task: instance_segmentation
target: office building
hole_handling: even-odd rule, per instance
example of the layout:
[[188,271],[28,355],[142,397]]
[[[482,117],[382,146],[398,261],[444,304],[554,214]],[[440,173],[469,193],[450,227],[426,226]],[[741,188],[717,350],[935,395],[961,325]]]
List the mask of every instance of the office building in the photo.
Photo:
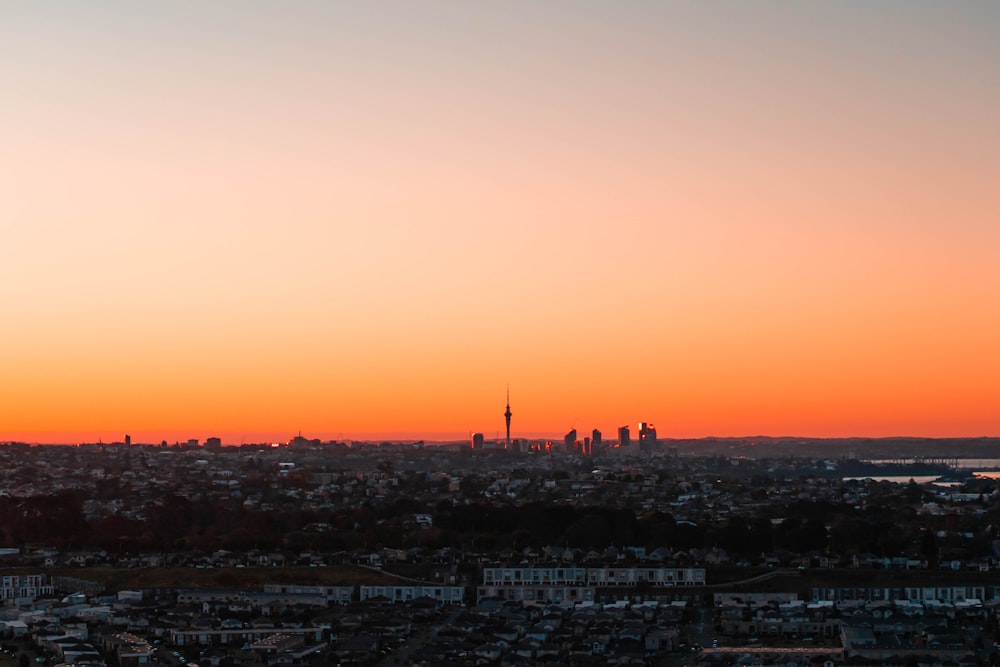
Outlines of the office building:
[[564,437],[564,448],[565,452],[570,453],[575,452],[575,446],[577,437],[577,433],[576,429],[571,429]]
[[639,434],[639,446],[640,450],[647,451],[652,450],[657,445],[657,436],[655,427],[653,424],[645,422],[641,422],[638,424]]

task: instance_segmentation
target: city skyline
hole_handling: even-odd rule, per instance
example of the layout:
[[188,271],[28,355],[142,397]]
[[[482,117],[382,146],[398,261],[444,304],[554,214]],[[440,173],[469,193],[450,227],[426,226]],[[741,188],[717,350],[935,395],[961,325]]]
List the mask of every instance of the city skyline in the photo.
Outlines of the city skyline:
[[607,3],[558,1],[538,5],[376,2],[357,5],[306,1],[291,7],[253,0],[235,5],[192,3],[14,3],[0,28],[7,96],[0,108],[1,247],[0,440],[68,442],[222,437],[226,442],[284,440],[297,431],[326,439],[463,439],[471,430],[504,437],[503,386],[515,388],[511,435],[605,432],[651,419],[662,438],[765,435],[974,437],[1000,434],[999,264],[1000,174],[1000,4],[890,0],[883,3]]

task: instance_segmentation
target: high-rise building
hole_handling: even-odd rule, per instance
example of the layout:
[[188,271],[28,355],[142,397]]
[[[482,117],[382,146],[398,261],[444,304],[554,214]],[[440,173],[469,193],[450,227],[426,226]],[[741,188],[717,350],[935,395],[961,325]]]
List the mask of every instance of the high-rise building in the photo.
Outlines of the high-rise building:
[[648,422],[639,422],[639,449],[645,452],[647,451],[651,451],[656,448],[656,427]]
[[652,449],[657,445],[657,436],[655,427],[653,424],[645,422],[641,422],[638,424],[639,434],[639,448],[645,451]]
[[576,429],[571,429],[564,437],[564,448],[567,453],[570,453],[574,451],[577,437],[577,433]]
[[619,428],[618,431],[619,448],[627,448],[631,446],[630,431],[628,425]]
[[593,444],[598,446],[602,444],[602,434],[600,430],[594,429],[592,432],[591,440]]
[[472,433],[470,440],[471,448],[475,450],[479,450],[483,449],[484,445],[484,435],[481,433]]

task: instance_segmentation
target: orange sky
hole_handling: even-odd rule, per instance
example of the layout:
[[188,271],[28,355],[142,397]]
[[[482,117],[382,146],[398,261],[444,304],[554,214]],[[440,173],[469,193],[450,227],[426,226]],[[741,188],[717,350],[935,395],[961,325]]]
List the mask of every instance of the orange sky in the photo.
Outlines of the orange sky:
[[502,431],[505,387],[510,383],[514,435],[551,435],[653,421],[665,438],[716,435],[1000,435],[1000,261],[1000,86],[1000,5],[901,1],[861,3],[533,3],[240,3],[236,5],[106,3],[100,7],[25,3],[0,25],[5,94],[0,110],[0,440],[60,442],[222,437],[227,443],[289,438],[454,437]]

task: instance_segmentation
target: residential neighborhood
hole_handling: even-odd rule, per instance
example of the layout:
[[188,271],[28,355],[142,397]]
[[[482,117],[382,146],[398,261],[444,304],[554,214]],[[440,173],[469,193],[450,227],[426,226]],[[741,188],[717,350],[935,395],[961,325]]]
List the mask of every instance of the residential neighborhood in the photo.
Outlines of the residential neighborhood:
[[1000,492],[989,474],[906,479],[903,463],[885,464],[903,480],[839,475],[862,464],[847,459],[706,455],[669,447],[641,453],[497,452],[445,446],[319,443],[296,438],[284,445],[243,447],[86,445],[33,447],[0,445],[0,630],[7,662],[90,667],[324,665],[752,665],[989,665],[999,663],[997,608],[1000,604]]

